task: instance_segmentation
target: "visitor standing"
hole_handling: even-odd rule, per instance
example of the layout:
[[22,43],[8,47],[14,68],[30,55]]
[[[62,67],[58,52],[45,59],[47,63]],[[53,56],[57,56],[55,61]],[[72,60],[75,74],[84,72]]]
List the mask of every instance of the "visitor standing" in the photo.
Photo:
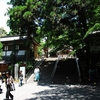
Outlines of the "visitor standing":
[[34,81],[39,81],[40,79],[40,71],[39,66],[37,66],[34,71],[34,76],[35,74],[34,79]]
[[22,80],[23,82],[23,76],[22,69],[19,73],[19,87],[23,85]]
[[95,71],[93,67],[92,66],[89,70],[89,75],[90,83],[93,84],[95,83]]

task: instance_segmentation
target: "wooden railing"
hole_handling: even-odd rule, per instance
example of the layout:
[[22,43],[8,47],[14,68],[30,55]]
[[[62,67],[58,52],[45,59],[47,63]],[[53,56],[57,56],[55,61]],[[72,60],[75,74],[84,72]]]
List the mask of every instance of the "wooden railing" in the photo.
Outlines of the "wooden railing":
[[30,69],[28,73],[27,73],[25,77],[27,82],[28,79],[31,75],[32,74],[34,73],[34,69],[36,66],[40,66],[43,62],[45,59],[42,59],[36,63],[33,68]]

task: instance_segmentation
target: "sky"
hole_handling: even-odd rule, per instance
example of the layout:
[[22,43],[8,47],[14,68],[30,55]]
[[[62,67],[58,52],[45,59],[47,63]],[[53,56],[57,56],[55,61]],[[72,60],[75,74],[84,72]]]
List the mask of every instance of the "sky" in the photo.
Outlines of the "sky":
[[7,5],[7,2],[11,1],[9,0],[0,0],[0,28],[3,27],[8,34],[10,30],[10,29],[7,25],[6,23],[9,18],[8,16],[4,16],[4,15],[6,12],[8,7],[9,7],[11,6]]

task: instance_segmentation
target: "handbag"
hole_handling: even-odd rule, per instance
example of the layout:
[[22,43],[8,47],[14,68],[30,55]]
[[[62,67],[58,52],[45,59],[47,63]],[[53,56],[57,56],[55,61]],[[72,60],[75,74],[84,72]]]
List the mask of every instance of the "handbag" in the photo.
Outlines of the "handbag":
[[20,75],[20,80],[23,81],[23,77],[21,76]]
[[13,83],[11,83],[10,86],[10,91],[15,91],[15,87]]

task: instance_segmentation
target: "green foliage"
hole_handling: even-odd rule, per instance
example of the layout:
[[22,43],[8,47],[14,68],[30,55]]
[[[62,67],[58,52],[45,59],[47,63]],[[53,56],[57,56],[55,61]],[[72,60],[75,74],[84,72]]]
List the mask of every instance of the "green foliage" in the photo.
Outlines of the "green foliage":
[[84,37],[85,38],[91,33],[95,31],[96,31],[100,30],[100,23],[97,23],[87,31]]
[[5,29],[1,27],[0,30],[0,37],[5,36],[7,36],[7,33]]
[[95,15],[94,16],[99,19],[100,13],[100,6],[99,4],[96,8],[95,10],[94,8]]
[[13,66],[11,65],[8,66],[8,71],[10,72],[13,68]]
[[23,18],[28,19],[26,18],[30,19],[32,17],[32,13],[29,11],[28,11],[24,13]]
[[15,9],[12,10],[12,16],[14,14],[15,17],[20,17],[22,14],[24,10],[25,12],[26,6],[17,6],[13,8]]
[[36,61],[32,61],[34,62],[27,62],[26,69],[26,74],[30,69],[34,68],[34,66],[36,63]]
[[10,3],[11,5],[12,3],[13,7],[14,8],[8,9],[8,14],[10,17],[10,21],[9,19],[8,24],[10,27],[13,35],[14,33],[21,34],[27,34],[29,37],[32,33],[36,39],[37,38],[38,41],[40,41],[45,38],[47,38],[46,41],[39,50],[39,53],[43,47],[49,47],[49,48],[54,46],[57,48],[61,47],[65,44],[71,45],[72,46],[76,49],[80,49],[80,45],[82,48],[85,44],[84,39],[88,34],[93,31],[99,30],[99,26],[100,20],[99,16],[100,14],[99,0],[83,0],[85,1],[79,0],[62,0],[64,1],[58,0],[55,1],[51,0],[40,0],[42,1],[36,0],[19,0],[13,1],[11,0]]
[[68,56],[72,55],[75,55],[76,51],[76,50],[72,51],[68,54]]
[[31,63],[28,63],[26,67],[26,70],[28,70],[34,67],[33,66]]

